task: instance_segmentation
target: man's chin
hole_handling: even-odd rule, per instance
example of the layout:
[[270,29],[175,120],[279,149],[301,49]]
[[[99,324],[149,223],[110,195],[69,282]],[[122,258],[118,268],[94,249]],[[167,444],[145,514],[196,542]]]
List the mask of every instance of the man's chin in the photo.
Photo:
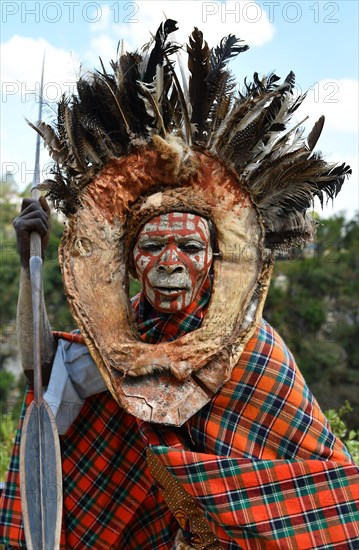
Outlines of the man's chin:
[[164,293],[165,292],[160,292],[160,297],[154,301],[149,300],[153,308],[162,313],[177,313],[183,310],[185,310],[191,301],[189,296],[186,296],[186,291],[182,289],[182,290],[173,291]]

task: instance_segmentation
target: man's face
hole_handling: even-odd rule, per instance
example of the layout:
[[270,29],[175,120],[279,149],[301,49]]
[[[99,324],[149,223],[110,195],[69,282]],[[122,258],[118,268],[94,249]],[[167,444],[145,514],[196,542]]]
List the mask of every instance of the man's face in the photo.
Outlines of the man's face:
[[156,310],[169,313],[184,310],[196,297],[208,275],[212,262],[212,248],[210,242],[210,233],[207,220],[197,215],[178,212],[172,212],[155,217],[144,225],[139,234],[133,253],[135,268],[144,293],[150,303]]

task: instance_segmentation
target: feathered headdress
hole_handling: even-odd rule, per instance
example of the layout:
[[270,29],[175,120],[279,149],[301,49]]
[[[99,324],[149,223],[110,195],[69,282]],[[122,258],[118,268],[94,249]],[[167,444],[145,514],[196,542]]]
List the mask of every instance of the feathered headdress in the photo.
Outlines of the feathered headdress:
[[300,126],[288,127],[292,116],[305,98],[305,94],[295,98],[293,94],[295,79],[292,71],[281,84],[279,77],[274,74],[261,78],[255,72],[252,83],[245,80],[243,90],[236,92],[234,79],[227,67],[228,61],[249,48],[233,35],[223,38],[217,47],[210,49],[201,31],[195,28],[187,46],[189,76],[188,81],[182,67],[181,81],[173,59],[180,47],[169,40],[170,34],[177,29],[176,22],[170,19],[160,25],[152,42],[146,45],[141,52],[125,53],[115,62],[111,62],[111,74],[104,67],[87,78],[80,78],[77,84],[77,94],[68,99],[64,96],[59,103],[57,121],[53,127],[39,121],[35,128],[42,136],[56,165],[53,180],[48,180],[44,186],[55,205],[68,215],[76,211],[81,202],[81,194],[90,181],[111,158],[126,155],[151,142],[154,136],[177,136],[189,147],[203,150],[224,161],[227,167],[235,171],[241,185],[247,189],[264,222],[268,247],[274,249],[307,240],[312,236],[313,222],[305,216],[316,195],[323,203],[323,197],[334,198],[340,190],[346,175],[351,173],[350,166],[327,163],[320,154],[313,151],[323,128],[324,117],[320,117],[306,139]]
[[[120,405],[139,418],[162,423],[180,425],[206,404],[230,375],[259,320],[270,280],[273,252],[287,250],[294,244],[311,239],[314,224],[305,214],[314,197],[335,197],[350,170],[349,166],[329,164],[313,151],[322,130],[324,118],[320,118],[305,140],[299,125],[289,128],[289,121],[305,96],[293,98],[294,74],[290,73],[282,84],[275,74],[260,79],[256,72],[252,82],[245,81],[243,90],[236,92],[234,79],[227,67],[228,60],[249,48],[233,35],[223,38],[216,48],[210,50],[199,29],[195,28],[187,45],[189,80],[182,69],[178,73],[174,59],[180,47],[168,39],[177,23],[169,19],[159,27],[152,43],[139,52],[122,54],[111,66],[111,73],[103,69],[77,82],[77,95],[59,101],[57,123],[52,127],[40,121],[36,126],[55,161],[54,178],[43,184],[53,202],[68,216],[69,222],[59,251],[65,288],[70,307],[93,357],[113,395]],[[128,273],[130,269],[131,248],[139,230],[150,218],[168,211],[190,211],[211,219],[215,228],[218,248],[210,303],[201,327],[175,341],[152,346],[139,340],[128,297]]]

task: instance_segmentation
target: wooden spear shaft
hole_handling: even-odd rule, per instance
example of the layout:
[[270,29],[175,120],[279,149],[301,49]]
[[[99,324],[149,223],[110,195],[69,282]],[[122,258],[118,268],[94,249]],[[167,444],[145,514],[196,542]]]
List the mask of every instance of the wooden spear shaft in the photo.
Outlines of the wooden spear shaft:
[[[41,237],[37,232],[33,231],[30,235],[30,272],[32,295],[33,329],[33,346],[34,368],[34,400],[38,407],[43,399],[42,373],[41,364],[41,306],[42,284],[42,262]],[[40,182],[40,136],[37,132],[36,139],[34,176],[31,192],[33,199],[39,200],[40,196],[40,192],[37,188]],[[43,58],[41,77],[38,121],[42,119],[43,96],[44,76],[45,54]]]
[[[60,444],[55,421],[50,408],[43,398],[41,354],[42,288],[42,270],[41,237],[37,232],[32,232],[30,236],[30,273],[33,321],[34,396],[34,400],[27,409],[22,432],[20,448],[20,470],[22,511],[26,543],[29,550],[58,550],[60,545],[62,509],[62,478]],[[32,192],[32,198],[39,200],[39,192],[36,187],[40,182],[40,136],[37,135],[34,177]],[[40,92],[39,121],[42,116],[44,65],[43,61]]]

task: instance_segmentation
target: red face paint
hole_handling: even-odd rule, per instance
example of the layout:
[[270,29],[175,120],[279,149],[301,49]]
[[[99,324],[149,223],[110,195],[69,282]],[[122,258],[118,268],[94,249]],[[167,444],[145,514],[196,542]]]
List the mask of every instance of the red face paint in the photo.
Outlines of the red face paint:
[[144,225],[140,232],[133,252],[135,268],[145,296],[155,309],[162,312],[175,312],[184,309],[194,300],[207,277],[212,263],[213,256],[210,241],[210,233],[207,220],[197,215],[178,212],[171,212],[154,218]]

